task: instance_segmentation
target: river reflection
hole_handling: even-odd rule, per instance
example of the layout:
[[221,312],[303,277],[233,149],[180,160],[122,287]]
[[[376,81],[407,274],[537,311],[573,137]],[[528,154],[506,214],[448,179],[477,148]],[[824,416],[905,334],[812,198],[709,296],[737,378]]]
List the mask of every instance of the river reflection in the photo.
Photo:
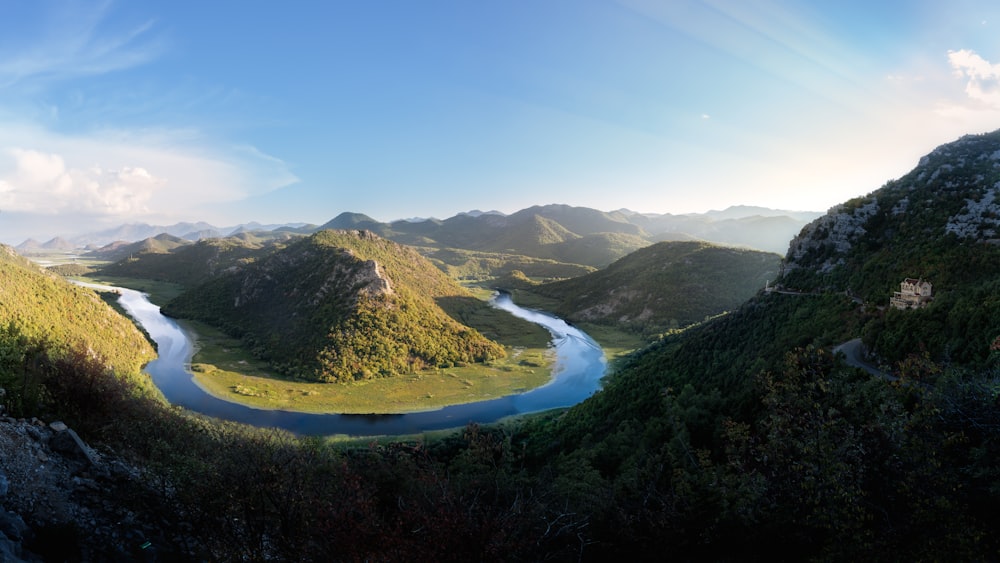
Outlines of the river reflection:
[[582,331],[551,315],[518,307],[507,294],[499,294],[490,301],[492,305],[546,328],[552,335],[556,356],[552,379],[545,385],[523,393],[485,401],[450,406],[432,411],[401,414],[372,414],[368,415],[303,413],[280,410],[256,409],[214,397],[197,385],[189,369],[193,348],[191,339],[174,320],[162,315],[158,306],[151,303],[143,293],[130,289],[90,284],[80,284],[97,289],[114,290],[120,293],[119,302],[130,315],[139,322],[157,344],[159,357],[147,365],[145,370],[170,403],[205,415],[262,427],[277,427],[302,435],[342,435],[358,436],[410,434],[463,426],[471,422],[489,423],[511,415],[535,412],[577,404],[597,391],[606,369],[606,362],[601,347]]

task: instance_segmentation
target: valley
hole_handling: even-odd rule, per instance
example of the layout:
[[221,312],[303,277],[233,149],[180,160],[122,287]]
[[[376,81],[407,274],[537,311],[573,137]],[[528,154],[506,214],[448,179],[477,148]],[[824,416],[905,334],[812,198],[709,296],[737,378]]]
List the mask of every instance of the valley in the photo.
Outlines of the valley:
[[[199,531],[174,552],[224,555],[233,543],[253,547],[253,559],[331,560],[432,552],[439,560],[501,544],[505,559],[606,560],[625,547],[645,558],[740,560],[745,553],[775,559],[972,558],[996,552],[997,476],[1000,246],[996,245],[999,132],[942,145],[907,175],[819,217],[791,236],[785,255],[694,240],[644,240],[642,226],[594,211],[547,205],[523,223],[481,215],[436,223],[386,227],[356,214],[337,216],[344,229],[307,229],[180,242],[165,238],[142,242],[114,261],[86,263],[87,276],[149,291],[175,336],[164,337],[142,322],[157,345],[159,359],[137,363],[107,331],[67,332],[67,318],[144,338],[103,303],[10,251],[3,256],[7,330],[0,339],[0,369],[7,413],[60,418],[84,437],[144,464],[122,505],[194,521]],[[934,298],[909,311],[890,306],[892,296],[907,277],[934,280]],[[495,225],[479,235],[455,235],[454,225],[482,221]],[[548,331],[524,319],[539,313],[513,306],[559,314]],[[108,369],[89,349],[119,354],[116,369]],[[180,325],[199,335],[201,350],[188,348]],[[600,247],[586,261],[570,257],[597,241]],[[75,310],[78,301],[101,312],[93,318]],[[500,290],[499,310],[487,300]],[[584,385],[567,385],[582,372]]]

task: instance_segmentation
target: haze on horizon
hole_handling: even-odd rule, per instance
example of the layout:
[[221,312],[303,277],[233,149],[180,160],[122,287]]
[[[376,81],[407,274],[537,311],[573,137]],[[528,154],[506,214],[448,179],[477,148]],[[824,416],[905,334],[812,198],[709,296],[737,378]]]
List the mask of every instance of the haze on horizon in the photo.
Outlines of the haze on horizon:
[[323,223],[343,211],[361,212],[383,221],[416,216],[446,217],[472,209],[511,211],[547,203],[659,213],[701,212],[741,204],[817,212],[875,189],[908,171],[929,151],[962,135],[1000,129],[1000,5],[988,2],[887,1],[883,2],[585,0],[577,2],[230,2],[45,1],[8,3],[0,20],[0,242],[12,243],[139,222],[207,221],[220,226],[252,221]]

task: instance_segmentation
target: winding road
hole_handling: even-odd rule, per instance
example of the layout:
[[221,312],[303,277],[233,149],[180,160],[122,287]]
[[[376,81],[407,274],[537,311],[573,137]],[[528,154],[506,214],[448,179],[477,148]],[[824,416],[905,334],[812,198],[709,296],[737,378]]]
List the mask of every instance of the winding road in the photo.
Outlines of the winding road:
[[896,381],[898,378],[888,373],[881,371],[874,365],[866,361],[863,356],[863,345],[860,338],[855,338],[836,346],[833,350],[833,354],[844,353],[846,363],[851,366],[862,369],[871,374],[880,377],[889,381]]

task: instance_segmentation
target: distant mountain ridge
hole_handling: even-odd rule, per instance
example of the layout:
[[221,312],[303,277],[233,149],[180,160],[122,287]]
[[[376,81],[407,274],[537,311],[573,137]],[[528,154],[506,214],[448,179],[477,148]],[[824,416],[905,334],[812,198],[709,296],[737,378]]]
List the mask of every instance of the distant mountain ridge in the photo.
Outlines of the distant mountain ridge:
[[[536,257],[566,261],[566,255],[578,254],[582,245],[594,249],[604,245],[604,258],[586,265],[603,266],[643,246],[662,240],[703,240],[715,243],[746,246],[761,250],[784,253],[788,243],[808,221],[820,216],[821,212],[795,212],[748,206],[737,206],[701,214],[644,214],[623,209],[609,212],[560,204],[532,206],[509,215],[496,211],[471,210],[443,220],[412,218],[384,223],[361,213],[344,212],[319,227],[304,223],[270,224],[249,223],[221,228],[202,222],[157,226],[145,224],[129,224],[110,229],[66,238],[70,247],[95,249],[116,242],[133,242],[166,234],[192,241],[228,236],[239,233],[281,230],[297,234],[308,234],[325,229],[365,229],[404,244],[492,252],[516,252]],[[39,242],[26,241],[16,248],[22,253],[38,251]],[[535,236],[525,233],[524,229],[535,230]]]
[[698,240],[780,253],[787,251],[789,241],[812,219],[822,213],[790,212],[743,206],[706,214],[672,215],[641,214],[625,210],[605,212],[588,208],[557,204],[526,208],[510,215],[494,213],[462,214],[443,220],[379,222],[365,215],[354,213],[342,213],[323,226],[329,228],[365,228],[382,236],[409,245],[437,248],[460,248],[480,252],[516,254],[596,267],[603,267],[633,251],[658,241],[671,240]]
[[162,226],[139,223],[125,224],[114,228],[67,237],[56,237],[42,245],[31,238],[14,247],[21,254],[47,250],[66,250],[85,249],[93,250],[115,243],[130,243],[152,238],[164,234],[194,242],[207,238],[218,238],[243,232],[285,230],[294,231],[302,229],[307,233],[314,231],[316,227],[306,223],[262,224],[254,222],[228,227],[217,227],[205,222],[182,222],[171,225]]

